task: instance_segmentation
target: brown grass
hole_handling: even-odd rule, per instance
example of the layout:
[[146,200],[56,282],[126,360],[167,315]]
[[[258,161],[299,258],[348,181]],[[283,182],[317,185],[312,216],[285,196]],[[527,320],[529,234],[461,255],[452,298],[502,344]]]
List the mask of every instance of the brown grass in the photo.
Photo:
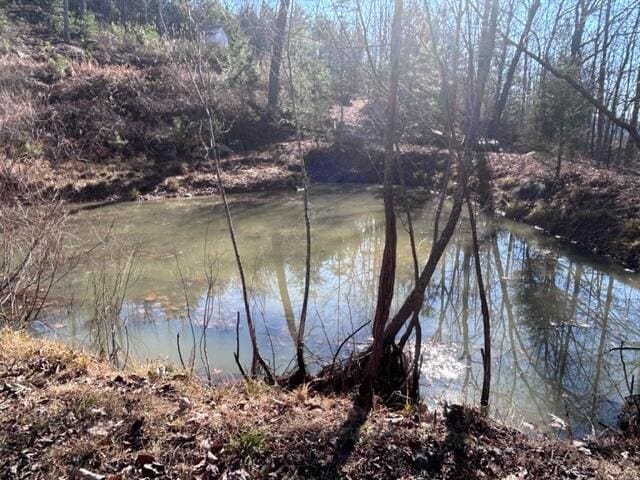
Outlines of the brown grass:
[[582,446],[556,441],[530,440],[517,432],[481,419],[475,411],[453,407],[443,420],[418,408],[395,413],[377,406],[360,432],[354,451],[334,472],[331,468],[335,444],[352,404],[348,397],[314,396],[306,386],[289,393],[257,383],[241,384],[231,383],[207,389],[183,372],[166,365],[140,365],[128,373],[117,371],[90,355],[44,340],[35,340],[23,334],[3,330],[0,335],[0,472],[13,472],[15,478],[67,478],[79,467],[116,479],[139,478],[157,472],[157,478],[259,478],[517,478],[638,478],[639,454],[638,441],[609,438]]

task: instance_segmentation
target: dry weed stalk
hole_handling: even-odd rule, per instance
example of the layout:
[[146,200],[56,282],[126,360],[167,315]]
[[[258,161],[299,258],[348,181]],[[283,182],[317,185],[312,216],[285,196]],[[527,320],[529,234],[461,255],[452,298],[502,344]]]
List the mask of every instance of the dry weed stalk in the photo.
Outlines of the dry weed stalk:
[[127,325],[128,317],[123,313],[127,292],[130,286],[135,280],[134,276],[137,272],[136,265],[136,251],[132,250],[123,252],[105,240],[103,254],[98,253],[98,258],[91,274],[90,285],[93,295],[93,315],[90,321],[89,329],[93,343],[100,356],[107,359],[117,368],[125,368],[129,355],[129,345]]
[[14,163],[0,159],[0,322],[22,325],[35,318],[42,309],[53,286],[63,276],[65,228],[66,213],[60,201],[56,199],[47,199],[30,185],[21,171]]

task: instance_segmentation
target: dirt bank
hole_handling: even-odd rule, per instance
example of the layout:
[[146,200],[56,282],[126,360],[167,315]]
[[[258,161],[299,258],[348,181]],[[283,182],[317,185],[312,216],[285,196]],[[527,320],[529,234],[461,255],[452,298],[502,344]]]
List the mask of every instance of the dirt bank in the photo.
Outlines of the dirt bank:
[[[178,197],[216,195],[218,190],[214,162],[169,162],[159,168],[154,162],[142,161],[114,162],[103,165],[86,165],[81,162],[66,162],[64,167],[51,169],[48,174],[38,176],[41,180],[38,186],[45,189],[48,193],[72,202],[101,201],[126,201]],[[295,189],[298,184],[301,167],[293,144],[286,143],[276,145],[268,149],[258,150],[245,154],[227,154],[221,161],[223,182],[228,193],[235,193]]]
[[[559,177],[555,177],[555,160],[546,158],[542,155],[533,152],[525,154],[487,153],[492,173],[493,202],[496,213],[541,228],[551,235],[558,236],[600,255],[607,256],[634,270],[640,269],[640,176],[636,173],[597,168],[590,162],[577,161],[565,162]],[[344,148],[329,147],[324,149],[314,149],[307,154],[308,170],[313,180],[326,182],[371,183],[378,182],[382,166],[382,149]],[[408,185],[436,191],[440,189],[447,156],[446,150],[423,146],[401,145],[401,156]]]
[[3,331],[0,335],[0,477],[7,478],[49,479],[54,478],[112,479],[155,478],[321,478],[477,478],[640,478],[640,449],[637,441],[611,436],[583,443],[526,438],[523,434],[479,417],[475,412],[452,406],[444,417],[417,408],[396,413],[378,406],[362,429],[354,451],[333,473],[330,467],[342,423],[346,420],[351,404],[349,398],[313,396],[304,388],[289,393],[257,384],[204,387],[184,373],[169,366],[149,365],[132,373],[119,372],[92,357],[54,343],[30,339],[24,335]]

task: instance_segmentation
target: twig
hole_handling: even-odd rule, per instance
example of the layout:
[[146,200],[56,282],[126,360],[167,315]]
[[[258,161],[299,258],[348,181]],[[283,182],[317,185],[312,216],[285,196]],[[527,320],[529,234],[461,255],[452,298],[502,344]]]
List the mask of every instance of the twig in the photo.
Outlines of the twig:
[[341,343],[335,353],[332,360],[332,365],[335,365],[336,360],[341,350],[348,341],[352,338],[360,331],[371,323],[371,321],[367,321],[346,337]]
[[240,350],[239,333],[240,317],[240,313],[238,310],[237,314],[236,325],[236,349],[233,355],[237,366],[238,366],[240,372],[245,380],[248,381],[249,379],[240,362],[239,355]]

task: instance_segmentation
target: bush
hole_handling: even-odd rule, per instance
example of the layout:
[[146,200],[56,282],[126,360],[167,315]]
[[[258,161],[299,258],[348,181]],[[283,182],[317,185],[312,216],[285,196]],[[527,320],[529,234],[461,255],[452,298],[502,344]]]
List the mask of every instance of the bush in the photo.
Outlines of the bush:
[[145,46],[155,47],[159,48],[161,43],[161,38],[154,28],[148,25],[130,25],[131,32],[136,40],[140,45]]
[[25,159],[34,160],[41,158],[43,154],[43,148],[41,143],[37,140],[29,136],[27,136],[23,141],[21,148],[20,156]]
[[95,16],[92,12],[88,12],[85,14],[84,25],[82,25],[82,19],[79,20],[80,24],[80,29],[82,37],[85,42],[96,37],[100,30]]
[[111,147],[115,150],[119,151],[123,151],[126,147],[128,144],[128,140],[122,137],[118,131],[115,131],[113,136],[109,143]]
[[54,55],[49,61],[47,67],[47,72],[52,82],[56,82],[70,75],[71,71],[71,65],[69,61],[64,56],[58,55]]
[[175,193],[179,191],[180,185],[178,181],[174,178],[170,178],[166,180],[165,185],[167,191],[173,193]]
[[161,47],[162,40],[153,27],[146,25],[129,24],[125,25],[117,24],[111,24],[107,31],[108,34],[114,42],[125,45],[135,44],[146,47],[159,48]]
[[64,273],[62,269],[66,262],[63,253],[66,215],[61,202],[45,198],[34,188],[30,186],[18,166],[6,160],[0,160],[0,251],[0,322],[22,325],[36,317],[45,303],[50,289]]
[[129,200],[134,202],[139,200],[140,198],[141,193],[140,192],[137,188],[133,187],[128,191],[128,198]]

